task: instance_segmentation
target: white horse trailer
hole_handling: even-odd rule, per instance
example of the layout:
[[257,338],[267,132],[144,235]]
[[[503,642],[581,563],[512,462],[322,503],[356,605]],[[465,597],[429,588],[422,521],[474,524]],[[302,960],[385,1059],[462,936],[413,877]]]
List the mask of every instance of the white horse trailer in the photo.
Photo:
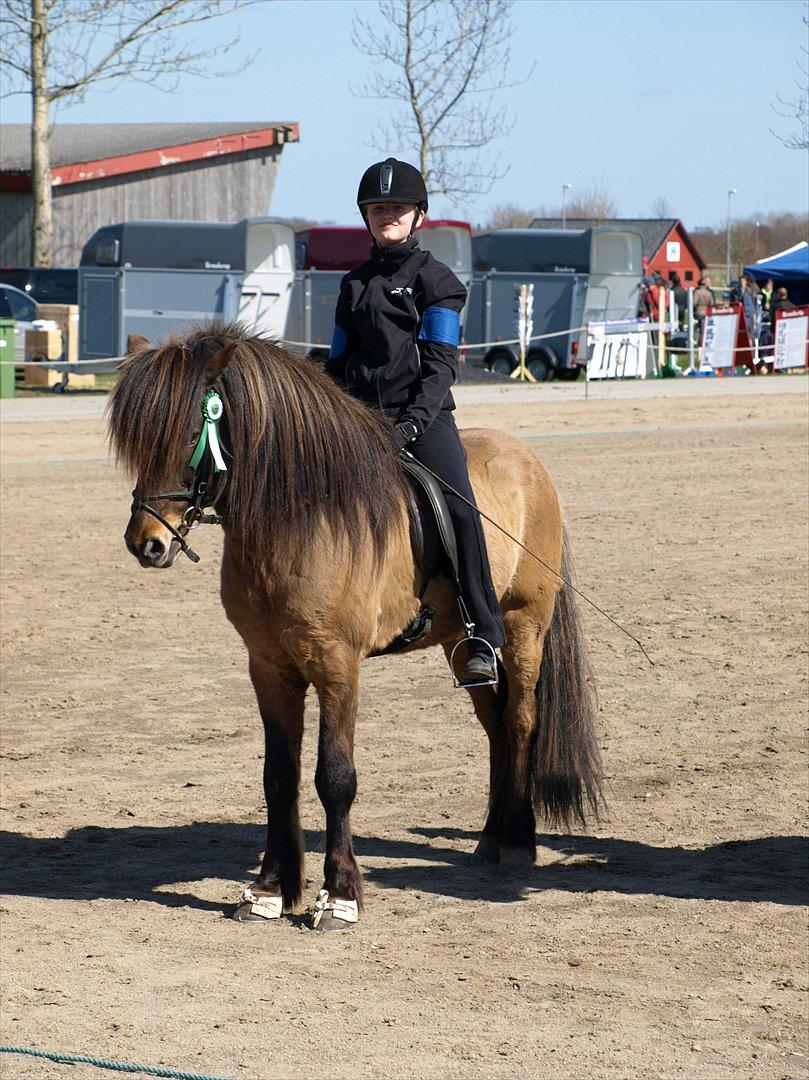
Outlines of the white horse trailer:
[[467,290],[467,300],[461,315],[461,325],[464,326],[469,303],[469,295],[471,291],[473,268],[473,259],[471,229],[467,222],[448,220],[437,220],[428,222],[418,232],[420,246],[453,271]]
[[294,278],[294,229],[285,221],[261,216],[234,223],[161,221],[134,221],[107,226],[97,231],[84,247],[79,270],[80,359],[95,360],[125,355],[127,335],[135,332],[155,343],[171,332],[185,333],[193,326],[213,319],[238,320],[264,337],[283,338],[286,327]]
[[[594,321],[634,319],[637,314],[642,274],[642,239],[638,233],[611,227],[595,227],[584,230],[503,229],[477,235],[472,242],[475,273],[466,335],[470,345],[469,358],[480,359],[490,369],[507,374],[519,362],[519,347],[510,341],[517,337],[515,294],[521,284],[533,284],[533,340],[529,346],[527,359],[530,371],[540,381],[555,373],[558,378],[575,380],[587,358],[587,324]],[[488,343],[476,348],[475,341]]]

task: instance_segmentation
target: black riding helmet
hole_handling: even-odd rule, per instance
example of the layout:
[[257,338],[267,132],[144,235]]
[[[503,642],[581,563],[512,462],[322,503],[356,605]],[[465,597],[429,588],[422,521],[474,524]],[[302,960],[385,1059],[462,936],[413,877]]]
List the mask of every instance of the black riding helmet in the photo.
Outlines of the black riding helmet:
[[365,219],[364,205],[375,203],[391,203],[414,204],[420,209],[426,212],[428,208],[428,197],[425,182],[419,170],[407,163],[391,157],[370,166],[362,176],[357,195],[357,203]]

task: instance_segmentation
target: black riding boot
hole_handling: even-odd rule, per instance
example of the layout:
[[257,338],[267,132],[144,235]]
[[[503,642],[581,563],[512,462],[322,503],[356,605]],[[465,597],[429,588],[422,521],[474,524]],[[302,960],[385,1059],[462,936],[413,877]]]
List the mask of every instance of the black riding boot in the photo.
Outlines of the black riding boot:
[[[459,563],[459,578],[463,599],[475,628],[474,633],[495,649],[505,644],[506,637],[499,604],[492,581],[484,535],[477,510],[463,500],[468,500],[474,505],[474,496],[469,480],[465,454],[451,411],[442,410],[424,434],[406,447],[413,456],[459,493],[462,498],[444,488],[444,493],[456,533]],[[473,641],[461,682],[487,682],[496,678],[492,653],[482,645]]]

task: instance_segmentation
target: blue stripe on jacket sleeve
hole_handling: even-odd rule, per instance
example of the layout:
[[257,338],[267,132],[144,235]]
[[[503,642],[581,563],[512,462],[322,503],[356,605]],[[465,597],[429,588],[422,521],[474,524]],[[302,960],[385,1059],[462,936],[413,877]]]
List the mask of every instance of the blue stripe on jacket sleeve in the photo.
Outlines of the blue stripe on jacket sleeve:
[[432,306],[424,309],[421,327],[418,340],[438,342],[457,347],[460,343],[460,316],[458,312],[444,307]]
[[347,333],[345,329],[339,325],[335,323],[330,350],[329,358],[334,359],[339,357],[345,349],[347,341]]

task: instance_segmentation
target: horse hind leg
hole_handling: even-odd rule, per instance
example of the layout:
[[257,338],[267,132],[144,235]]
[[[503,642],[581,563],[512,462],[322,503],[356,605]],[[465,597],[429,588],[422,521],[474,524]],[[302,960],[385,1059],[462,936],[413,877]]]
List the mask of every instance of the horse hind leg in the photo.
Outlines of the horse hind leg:
[[237,921],[264,922],[278,917],[282,911],[292,910],[300,903],[302,890],[303,840],[298,811],[298,793],[300,774],[300,757],[305,699],[307,684],[295,674],[270,672],[251,659],[250,674],[256,694],[264,728],[265,752],[263,777],[267,816],[267,832],[265,850],[258,879],[245,894],[234,915]]
[[533,864],[536,854],[536,821],[534,812],[532,782],[532,758],[538,720],[535,693],[540,668],[545,626],[550,622],[550,614],[543,611],[518,611],[506,613],[507,642],[501,653],[507,679],[507,695],[502,719],[508,751],[502,798],[501,868],[505,869]]
[[[502,837],[509,769],[509,748],[503,718],[507,679],[503,666],[499,663],[499,684],[496,691],[493,686],[469,687],[468,691],[477,717],[487,735],[489,746],[490,765],[489,774],[489,795],[487,817],[472,857],[474,862],[484,864],[498,863],[500,856],[500,846]],[[453,646],[447,645],[444,649],[449,663]]]
[[[565,584],[554,597],[506,617],[508,640],[502,654],[508,677],[509,693],[504,717],[511,755],[509,791],[506,801],[501,848],[501,866],[504,862],[523,863],[536,857],[535,811],[549,824],[569,832],[576,825],[584,825],[588,809],[597,817],[602,800],[601,783],[602,770],[595,729],[596,708],[595,693],[574,592]],[[565,539],[561,572],[568,581],[571,574],[569,547]]]

